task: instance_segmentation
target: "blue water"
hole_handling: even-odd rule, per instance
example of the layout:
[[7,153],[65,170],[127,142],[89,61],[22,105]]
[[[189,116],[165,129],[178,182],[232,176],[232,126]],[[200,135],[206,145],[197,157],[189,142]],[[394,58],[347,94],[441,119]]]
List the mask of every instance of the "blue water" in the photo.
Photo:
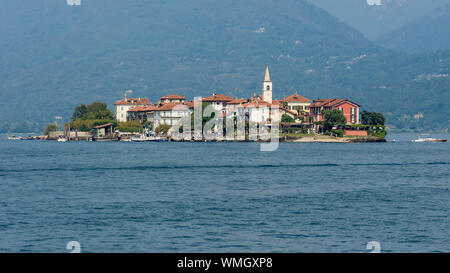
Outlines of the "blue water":
[[411,143],[418,135],[391,135],[398,141],[385,143],[338,144],[282,143],[276,152],[260,152],[258,143],[111,143],[79,142],[60,143],[48,141],[8,141],[5,136],[0,136],[0,252],[68,252],[65,245],[70,241],[80,241],[82,252],[367,252],[366,245],[369,241],[379,241],[382,252],[450,252],[450,143]]

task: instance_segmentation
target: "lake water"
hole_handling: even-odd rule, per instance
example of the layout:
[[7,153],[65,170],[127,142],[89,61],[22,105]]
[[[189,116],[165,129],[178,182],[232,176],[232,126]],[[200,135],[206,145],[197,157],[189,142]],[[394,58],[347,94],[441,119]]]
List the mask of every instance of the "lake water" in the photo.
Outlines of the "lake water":
[[411,143],[417,135],[390,135],[397,142],[348,144],[302,143],[281,143],[277,152],[260,152],[259,144],[251,143],[110,143],[78,142],[60,143],[48,141],[8,141],[4,135],[0,136],[0,252],[68,252],[65,245],[70,241],[79,241],[82,252],[368,252],[365,245],[370,241],[379,241],[382,252],[450,252],[450,143]]

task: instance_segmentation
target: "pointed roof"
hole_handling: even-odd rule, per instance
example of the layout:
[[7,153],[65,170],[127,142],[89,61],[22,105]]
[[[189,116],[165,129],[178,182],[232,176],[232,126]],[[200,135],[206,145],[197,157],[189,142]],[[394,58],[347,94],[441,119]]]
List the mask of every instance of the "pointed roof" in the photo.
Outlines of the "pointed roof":
[[312,101],[308,99],[299,95],[296,91],[295,93],[290,96],[287,97],[282,100],[282,101],[287,102],[310,102]]
[[266,69],[264,82],[269,82],[271,81],[270,77],[269,68],[267,65]]

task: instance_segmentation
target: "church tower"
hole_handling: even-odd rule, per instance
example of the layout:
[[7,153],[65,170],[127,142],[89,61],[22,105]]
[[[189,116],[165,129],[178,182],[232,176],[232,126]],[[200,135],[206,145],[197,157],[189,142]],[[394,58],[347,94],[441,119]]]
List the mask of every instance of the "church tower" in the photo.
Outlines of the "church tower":
[[265,76],[263,83],[263,100],[269,103],[272,103],[272,82],[270,78],[269,68],[267,65],[266,69]]

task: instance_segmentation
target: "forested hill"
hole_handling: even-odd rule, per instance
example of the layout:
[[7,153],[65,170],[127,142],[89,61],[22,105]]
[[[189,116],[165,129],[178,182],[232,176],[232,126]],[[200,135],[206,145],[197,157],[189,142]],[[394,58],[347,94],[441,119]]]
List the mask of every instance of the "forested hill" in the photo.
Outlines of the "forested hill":
[[[296,91],[312,99],[328,97],[349,97],[358,102],[366,109],[385,112],[389,124],[402,128],[423,129],[440,129],[449,127],[449,51],[409,56],[375,46],[361,34],[322,10],[302,0],[225,0],[221,1],[207,0],[134,0],[130,1],[112,0],[82,0],[82,6],[68,6],[64,0],[17,0],[4,2],[0,11],[0,122],[0,130],[16,130],[9,125],[28,121],[42,123],[51,122],[56,114],[69,119],[76,104],[103,101],[111,104],[122,96],[125,89],[134,89],[134,96],[149,97],[154,103],[162,94],[177,93],[191,97],[195,95],[209,95],[213,92],[222,92],[238,97],[247,97],[260,90],[266,64],[270,65],[275,97],[281,98]],[[411,117],[418,112],[424,113],[424,119],[417,121]]]

